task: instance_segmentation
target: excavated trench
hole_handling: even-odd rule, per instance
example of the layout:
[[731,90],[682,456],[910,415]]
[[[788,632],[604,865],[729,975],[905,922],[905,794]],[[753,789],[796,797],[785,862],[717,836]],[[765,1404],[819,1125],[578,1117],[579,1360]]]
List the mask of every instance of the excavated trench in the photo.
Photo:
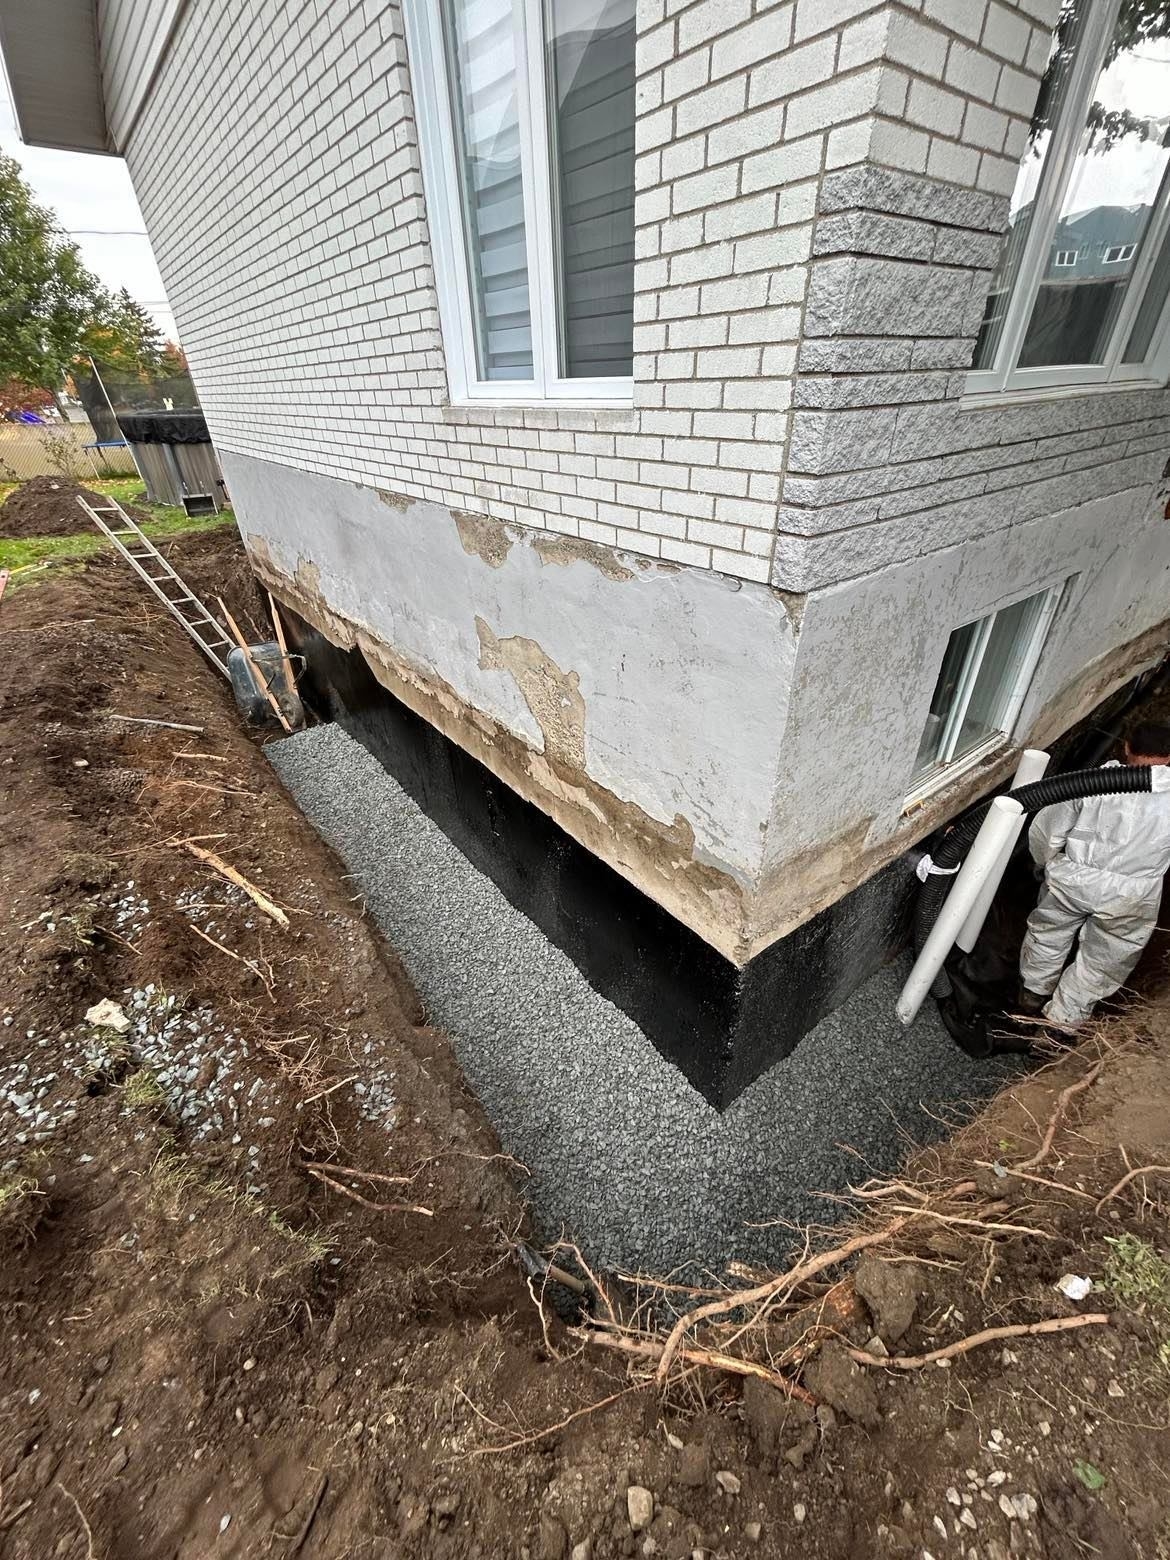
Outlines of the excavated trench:
[[370,911],[402,958],[434,1023],[449,1032],[460,1063],[498,1131],[502,1146],[531,1168],[530,1200],[542,1235],[570,1234],[605,1263],[662,1272],[687,1264],[718,1271],[732,1257],[755,1263],[777,1259],[791,1246],[791,1222],[832,1218],[827,1194],[895,1165],[910,1144],[937,1136],[1021,1064],[1009,1058],[974,1063],[953,1045],[930,1003],[908,1033],[893,1013],[907,960],[882,970],[720,1115],[663,1058],[632,1020],[593,990],[573,964],[465,858],[369,752],[335,725],[321,725],[265,748],[277,771],[317,830],[345,861]]

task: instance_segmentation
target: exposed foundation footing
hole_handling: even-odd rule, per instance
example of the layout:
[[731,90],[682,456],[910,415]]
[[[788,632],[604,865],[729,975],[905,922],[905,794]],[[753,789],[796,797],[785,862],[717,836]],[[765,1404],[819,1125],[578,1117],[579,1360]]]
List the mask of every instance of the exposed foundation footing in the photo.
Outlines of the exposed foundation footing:
[[360,650],[341,651],[314,628],[289,613],[297,649],[306,657],[308,698],[367,747],[474,865],[575,962],[592,986],[630,1016],[717,1110],[725,1108],[765,1070],[788,1055],[807,1032],[900,949],[906,939],[915,881],[910,863],[902,858],[739,968],[591,853],[472,757],[391,695],[374,677]]

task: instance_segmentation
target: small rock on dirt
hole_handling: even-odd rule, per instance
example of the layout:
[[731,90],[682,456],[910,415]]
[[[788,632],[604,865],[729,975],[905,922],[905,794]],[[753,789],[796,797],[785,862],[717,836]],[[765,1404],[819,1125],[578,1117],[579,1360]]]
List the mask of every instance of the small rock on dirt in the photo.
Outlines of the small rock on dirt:
[[875,1429],[880,1422],[880,1411],[877,1393],[863,1368],[854,1363],[840,1345],[831,1343],[825,1345],[805,1374],[805,1380],[811,1392],[824,1403],[866,1428]]
[[106,998],[93,1005],[86,1011],[85,1018],[86,1022],[97,1027],[109,1028],[120,1034],[125,1033],[130,1027],[130,1021],[120,1004]]
[[913,1267],[904,1264],[894,1265],[868,1254],[859,1263],[854,1275],[854,1287],[870,1311],[878,1335],[887,1346],[895,1343],[903,1337],[912,1323],[917,1305],[918,1285]]
[[634,1532],[639,1532],[648,1527],[653,1519],[654,1509],[654,1497],[652,1492],[644,1487],[632,1484],[627,1491],[627,1510],[630,1526]]
[[732,1472],[728,1470],[721,1470],[716,1472],[715,1479],[720,1488],[729,1496],[737,1496],[741,1491],[742,1487],[741,1480]]

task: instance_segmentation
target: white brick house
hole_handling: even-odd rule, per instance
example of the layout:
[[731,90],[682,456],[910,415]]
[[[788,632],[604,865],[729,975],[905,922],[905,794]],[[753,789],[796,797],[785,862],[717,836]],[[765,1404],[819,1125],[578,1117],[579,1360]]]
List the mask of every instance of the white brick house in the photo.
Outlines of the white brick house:
[[[763,968],[775,1041],[728,1039],[712,1096],[733,1093],[868,970],[877,952],[850,954],[828,910],[1007,773],[1021,745],[1048,743],[1165,650],[1170,634],[1166,461],[1170,445],[1170,201],[1167,184],[1170,42],[1122,35],[1118,1],[1029,0],[636,0],[506,0],[49,0],[36,7],[0,0],[0,34],[23,134],[32,142],[122,153],[130,168],[249,549],[261,578],[329,645],[362,654],[379,685],[664,912],[646,946],[671,929],[730,973],[733,1016],[702,1029],[698,1046],[739,1024],[749,970]],[[1112,205],[1128,212],[1124,243],[1101,242],[1091,278],[1066,261],[1079,213]],[[815,944],[827,968],[806,990],[791,972]]]

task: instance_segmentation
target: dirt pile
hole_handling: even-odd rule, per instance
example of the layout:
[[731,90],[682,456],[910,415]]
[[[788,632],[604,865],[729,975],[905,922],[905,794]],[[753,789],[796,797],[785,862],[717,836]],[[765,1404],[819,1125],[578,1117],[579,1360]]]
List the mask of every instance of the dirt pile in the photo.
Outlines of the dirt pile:
[[[76,534],[91,529],[92,523],[76,503],[79,495],[96,507],[109,503],[106,498],[63,477],[39,476],[27,481],[11,493],[0,508],[0,537],[19,538]],[[140,523],[150,517],[132,506],[124,506],[131,517]]]

